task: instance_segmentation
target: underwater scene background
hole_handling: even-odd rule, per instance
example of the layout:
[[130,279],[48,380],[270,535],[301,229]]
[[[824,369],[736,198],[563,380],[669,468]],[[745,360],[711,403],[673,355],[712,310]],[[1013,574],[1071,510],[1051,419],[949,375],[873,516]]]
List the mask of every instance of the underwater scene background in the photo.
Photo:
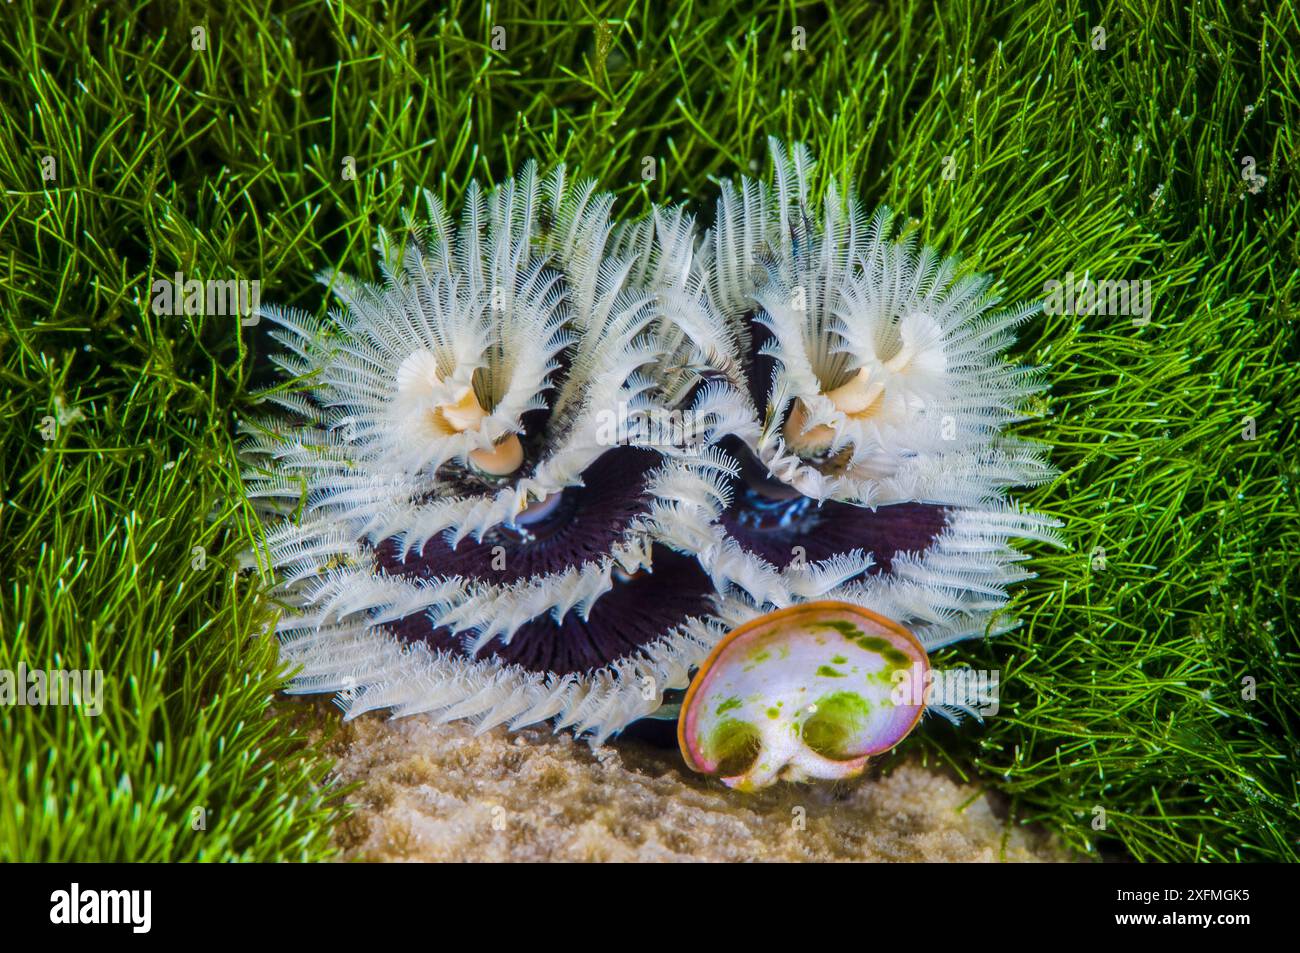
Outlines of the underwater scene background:
[[[1298,489],[1297,187],[1300,25],[1291,6],[1262,4],[747,4],[725,0],[660,9],[652,4],[283,4],[6,5],[0,12],[0,374],[0,531],[0,860],[651,859],[982,859],[1295,860],[1300,833],[1300,648],[1297,644]],[[897,213],[902,231],[994,280],[1003,305],[1044,302],[1016,331],[1007,354],[1043,376],[1008,435],[1040,449],[1054,475],[1013,492],[1024,508],[1058,522],[1059,541],[1025,542],[1027,577],[982,637],[937,648],[933,665],[998,673],[998,705],[981,720],[931,718],[856,780],[737,793],[683,765],[675,740],[643,722],[593,748],[541,724],[516,732],[369,713],[345,724],[334,705],[285,693],[293,677],[272,633],[285,608],[265,559],[264,515],[248,499],[242,428],[263,415],[278,345],[249,297],[324,320],[332,303],[315,276],[325,269],[380,281],[376,234],[420,219],[425,188],[458,220],[473,181],[498,186],[534,162],[613,192],[620,220],[681,203],[708,228],[721,182],[770,178],[769,138],[807,145],[816,158],[814,195],[830,184]],[[70,702],[48,691],[62,673],[91,673]],[[192,279],[203,282],[204,307],[187,306]]]

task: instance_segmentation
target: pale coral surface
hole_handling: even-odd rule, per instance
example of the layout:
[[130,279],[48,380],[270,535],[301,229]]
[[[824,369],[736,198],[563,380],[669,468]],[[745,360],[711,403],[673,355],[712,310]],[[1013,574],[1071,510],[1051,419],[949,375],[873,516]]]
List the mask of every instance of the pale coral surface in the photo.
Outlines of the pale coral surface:
[[1005,823],[991,794],[954,781],[940,771],[908,761],[887,775],[831,786],[780,785],[759,794],[740,794],[685,769],[677,752],[626,739],[597,749],[540,727],[512,734],[497,728],[476,737],[468,724],[439,725],[422,716],[390,721],[371,714],[350,723],[337,737],[337,780],[361,783],[350,798],[358,810],[335,835],[344,860],[397,861],[963,861],[1066,861],[1070,857],[1036,831]]

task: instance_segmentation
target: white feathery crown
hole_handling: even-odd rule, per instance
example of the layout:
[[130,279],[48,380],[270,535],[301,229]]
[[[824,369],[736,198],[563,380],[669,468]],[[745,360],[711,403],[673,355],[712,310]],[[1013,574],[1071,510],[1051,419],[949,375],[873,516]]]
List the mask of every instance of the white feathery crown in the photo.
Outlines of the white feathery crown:
[[[659,208],[643,219],[614,224],[614,198],[588,182],[571,185],[562,166],[541,180],[532,164],[487,194],[471,185],[458,225],[434,196],[424,193],[426,222],[378,239],[381,283],[321,275],[342,305],[324,317],[263,305],[282,349],[272,359],[295,384],[267,391],[279,413],[245,424],[246,491],[266,515],[266,550],[285,609],[278,628],[284,658],[299,668],[292,691],[336,692],[349,717],[380,708],[517,727],[549,719],[599,742],[663,705],[730,627],[771,608],[822,597],[853,602],[908,625],[928,649],[987,631],[1013,583],[1028,578],[1016,538],[1058,543],[1054,520],[1020,509],[1006,493],[1051,476],[1040,449],[1003,433],[1044,379],[1002,354],[1035,305],[998,311],[985,277],[960,276],[956,262],[896,237],[888,209],[866,216],[855,198],[830,187],[813,203],[810,152],[771,140],[775,183],[723,183],[712,228],[702,234],[685,207]],[[643,449],[610,446],[608,420],[621,412],[627,419],[676,414],[683,422],[680,442]],[[772,545],[802,549],[803,526],[846,528],[844,544],[808,560],[776,558]],[[497,574],[475,561],[499,550],[538,569]],[[620,598],[638,585],[636,601],[650,622],[632,618]]]

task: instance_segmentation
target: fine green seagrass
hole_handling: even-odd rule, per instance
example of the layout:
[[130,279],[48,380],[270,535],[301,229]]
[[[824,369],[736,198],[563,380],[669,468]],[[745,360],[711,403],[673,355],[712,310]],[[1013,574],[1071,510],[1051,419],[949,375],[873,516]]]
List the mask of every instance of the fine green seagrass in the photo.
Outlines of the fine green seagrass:
[[1105,7],[848,3],[785,10],[719,0],[668,13],[644,7],[501,4],[430,15],[425,3],[316,7],[236,3],[208,13],[203,48],[173,6],[146,2],[128,16],[89,6],[49,19],[12,4],[0,8],[0,369],[3,597],[0,601],[0,664],[105,670],[104,714],[0,705],[0,859],[324,859],[347,800],[325,784],[330,759],[316,733],[336,721],[281,695],[289,680],[266,633],[276,614],[270,573],[241,571],[239,554],[266,544],[241,485],[235,427],[266,412],[256,398],[271,380],[269,322],[151,311],[150,283],[171,274],[260,280],[263,300],[325,318],[327,296],[313,278],[326,267],[376,281],[375,230],[422,217],[413,195],[425,188],[458,214],[471,182],[505,183],[530,160],[614,192],[622,216],[687,201],[706,229],[721,180],[768,176],[767,136],[810,144],[818,158],[811,191],[855,188],[866,209],[888,204],[919,243],[962,258],[963,274],[994,274],[1002,301],[1037,302],[1068,275],[1151,282],[1150,316],[1044,312],[1022,324],[1007,354],[1050,382],[1008,433],[1040,447],[1059,476],[1016,494],[1027,509],[1060,519],[1065,548],[1026,543],[1033,572],[1006,608],[1021,627],[937,651],[934,664],[1001,671],[1000,711],[982,724],[933,722],[900,747],[1006,793],[1014,823],[1041,822],[1081,852],[1156,860],[1297,860],[1300,728],[1296,585],[1300,527],[1295,444],[1300,395],[1296,333],[1300,71],[1290,6],[1124,2]]

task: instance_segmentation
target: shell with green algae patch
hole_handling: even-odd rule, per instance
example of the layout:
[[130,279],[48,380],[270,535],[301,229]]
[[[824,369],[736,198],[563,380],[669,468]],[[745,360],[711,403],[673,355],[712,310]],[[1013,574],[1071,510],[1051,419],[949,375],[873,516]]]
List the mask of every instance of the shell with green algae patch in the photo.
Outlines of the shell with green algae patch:
[[913,687],[927,684],[928,658],[919,640],[899,624],[850,603],[824,601],[807,603],[768,613],[734,629],[716,646],[695,677],[684,700],[678,727],[679,744],[686,762],[694,771],[719,776],[729,787],[753,791],[779,780],[842,779],[860,774],[870,758],[896,746],[919,721],[926,702]]

